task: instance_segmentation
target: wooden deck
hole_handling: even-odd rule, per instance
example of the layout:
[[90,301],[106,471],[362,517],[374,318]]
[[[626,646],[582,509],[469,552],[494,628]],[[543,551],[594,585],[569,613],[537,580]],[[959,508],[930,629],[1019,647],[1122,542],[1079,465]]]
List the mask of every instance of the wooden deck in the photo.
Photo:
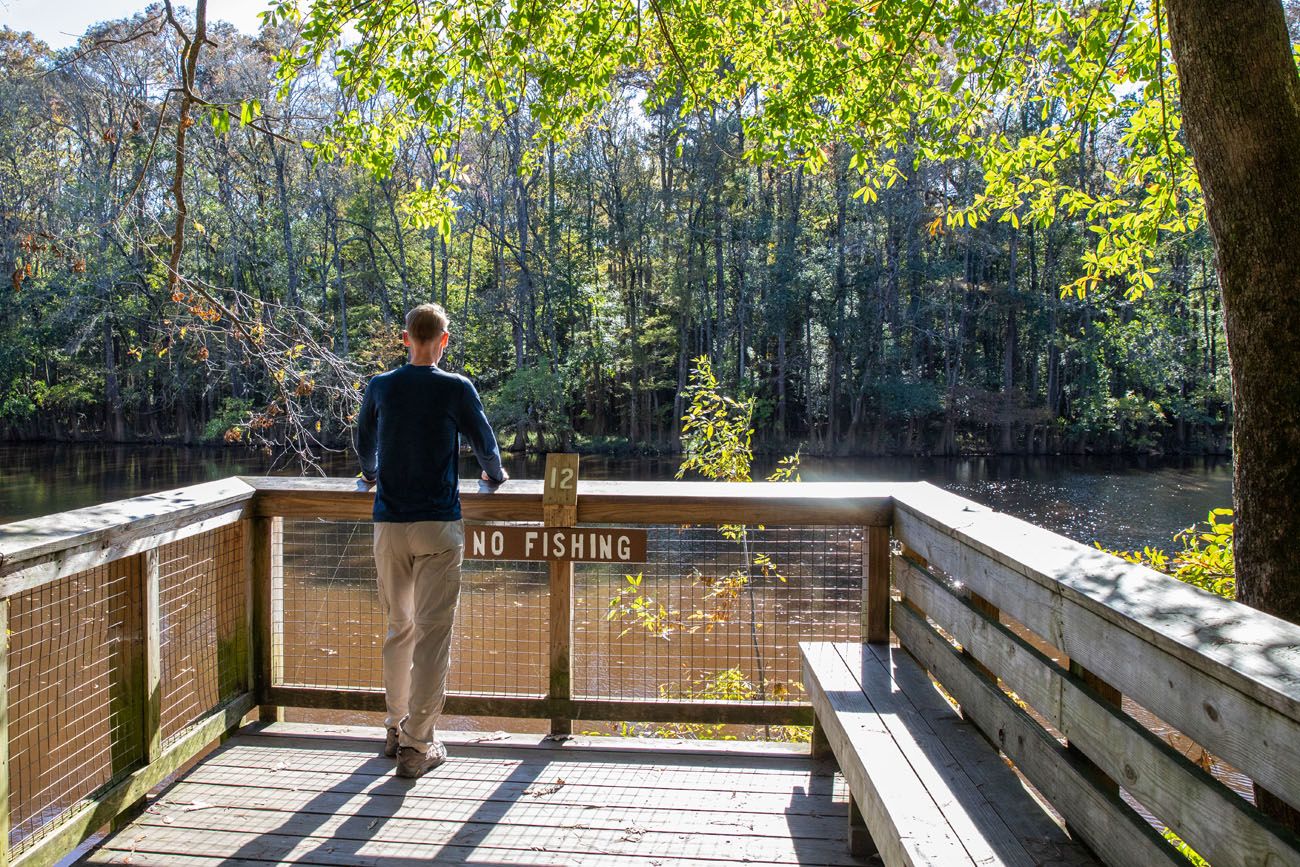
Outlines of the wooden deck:
[[680,865],[720,863],[838,865],[873,864],[848,856],[846,840],[847,791],[831,763],[810,758],[804,746],[577,737],[559,743],[536,735],[449,733],[449,762],[415,782],[395,777],[393,760],[380,756],[382,730],[283,723],[242,731],[187,772],[150,805],[145,813],[88,854],[80,863],[195,865],[281,863],[391,867],[431,863],[539,865]]

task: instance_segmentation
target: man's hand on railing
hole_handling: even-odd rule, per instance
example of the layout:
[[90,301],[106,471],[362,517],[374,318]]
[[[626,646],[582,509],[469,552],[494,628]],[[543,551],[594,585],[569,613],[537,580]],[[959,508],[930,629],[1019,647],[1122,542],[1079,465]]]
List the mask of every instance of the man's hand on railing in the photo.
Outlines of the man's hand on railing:
[[371,490],[374,488],[376,480],[367,478],[359,472],[356,485],[358,491],[366,492]]
[[480,482],[491,490],[494,490],[509,479],[509,473],[502,467],[502,478],[499,480],[492,480],[485,471],[481,473]]

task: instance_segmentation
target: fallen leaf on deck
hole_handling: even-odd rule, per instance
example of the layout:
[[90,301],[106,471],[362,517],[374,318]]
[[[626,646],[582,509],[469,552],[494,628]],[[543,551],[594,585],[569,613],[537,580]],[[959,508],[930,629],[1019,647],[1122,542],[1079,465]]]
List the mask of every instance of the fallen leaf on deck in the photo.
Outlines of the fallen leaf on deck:
[[547,795],[557,792],[566,784],[565,779],[556,779],[555,783],[538,787],[530,786],[524,790],[524,794],[529,796],[536,797]]
[[212,808],[219,806],[215,804],[199,801],[195,801],[187,804],[178,804],[181,808],[181,812],[188,812]]
[[503,731],[495,731],[497,732],[486,733],[482,735],[469,739],[468,743],[478,743],[508,739],[510,735]]

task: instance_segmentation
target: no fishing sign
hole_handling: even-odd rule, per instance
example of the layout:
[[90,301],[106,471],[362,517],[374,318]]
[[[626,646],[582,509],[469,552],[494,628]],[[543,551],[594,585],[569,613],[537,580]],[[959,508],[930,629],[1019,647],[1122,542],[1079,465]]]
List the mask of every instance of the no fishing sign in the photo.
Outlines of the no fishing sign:
[[579,456],[575,454],[548,454],[543,483],[543,504],[544,526],[492,525],[472,525],[466,527],[466,558],[478,560],[639,563],[647,561],[647,531],[640,529],[578,528],[577,523],[577,505]]

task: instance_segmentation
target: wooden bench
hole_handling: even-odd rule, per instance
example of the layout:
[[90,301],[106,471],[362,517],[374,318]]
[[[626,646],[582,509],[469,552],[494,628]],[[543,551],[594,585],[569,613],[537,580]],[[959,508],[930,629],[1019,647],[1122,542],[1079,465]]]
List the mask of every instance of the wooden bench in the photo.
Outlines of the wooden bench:
[[855,855],[878,854],[886,865],[1076,865],[1100,863],[1066,834],[989,742],[938,693],[927,674],[904,651],[883,644],[801,643],[805,685],[817,718],[813,750],[833,752],[851,791],[849,845]]

